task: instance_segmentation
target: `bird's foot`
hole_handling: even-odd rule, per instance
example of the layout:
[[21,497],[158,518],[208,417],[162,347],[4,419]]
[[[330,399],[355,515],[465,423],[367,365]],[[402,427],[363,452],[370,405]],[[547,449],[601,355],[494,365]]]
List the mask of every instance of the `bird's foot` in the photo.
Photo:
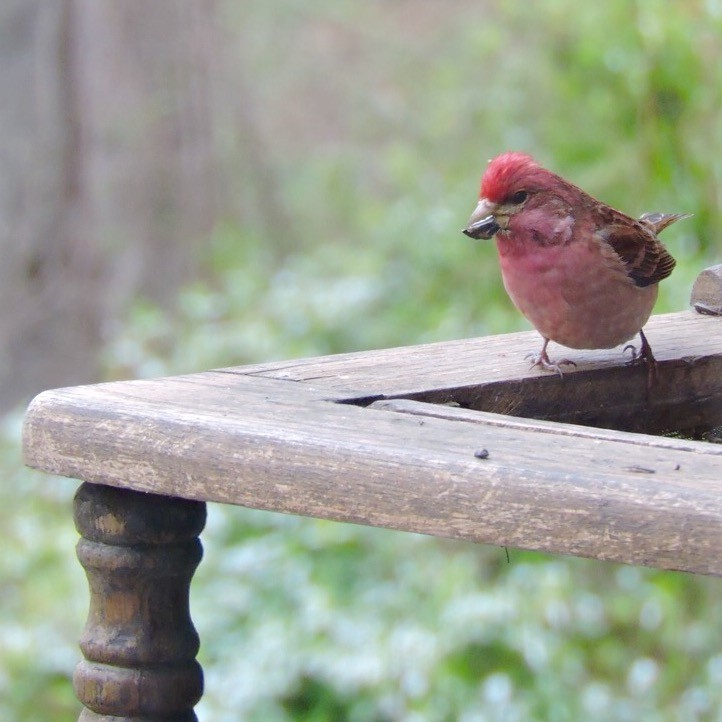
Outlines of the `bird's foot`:
[[543,370],[557,373],[563,379],[563,373],[561,366],[565,365],[576,366],[575,362],[568,359],[563,359],[556,362],[551,361],[546,351],[546,344],[540,353],[533,353],[527,354],[526,359],[531,359],[530,369],[537,367]]
[[630,353],[630,358],[627,362],[627,365],[632,366],[637,365],[644,362],[644,360],[633,344],[628,344],[621,350],[624,355],[628,350]]
[[631,344],[626,345],[623,349],[623,353],[630,351],[631,357],[627,363],[630,366],[645,364],[648,370],[647,388],[650,390],[657,380],[657,363],[652,351],[651,347],[643,332],[640,329],[641,346],[639,351]]

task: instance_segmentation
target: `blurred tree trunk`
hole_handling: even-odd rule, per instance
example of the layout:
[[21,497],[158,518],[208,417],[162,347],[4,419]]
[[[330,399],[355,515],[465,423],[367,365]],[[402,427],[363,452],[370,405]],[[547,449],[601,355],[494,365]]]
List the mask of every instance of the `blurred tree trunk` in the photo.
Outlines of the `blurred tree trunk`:
[[84,227],[83,214],[85,144],[79,118],[80,95],[76,74],[76,44],[73,0],[7,0],[0,12],[1,94],[4,99],[0,116],[0,150],[3,160],[0,190],[0,254],[0,408],[6,408],[42,388],[58,383],[77,383],[97,377],[98,365],[94,352],[100,337],[102,305],[98,303],[99,253]]
[[0,196],[0,412],[46,387],[96,381],[100,373],[98,355],[105,323],[138,294],[169,304],[179,285],[195,272],[196,248],[215,218],[211,109],[206,78],[214,56],[213,23],[214,0],[129,0],[99,3],[95,0],[7,0],[0,10],[0,90],[5,101],[0,112],[0,156],[3,160]]
[[139,294],[162,304],[172,303],[179,285],[195,273],[198,246],[213,224],[216,213],[213,137],[213,110],[209,78],[215,58],[215,0],[127,0],[108,2],[77,0],[82,61],[81,66],[86,99],[84,114],[91,129],[90,148],[86,169],[95,231],[112,254],[114,265],[107,290],[116,306]]

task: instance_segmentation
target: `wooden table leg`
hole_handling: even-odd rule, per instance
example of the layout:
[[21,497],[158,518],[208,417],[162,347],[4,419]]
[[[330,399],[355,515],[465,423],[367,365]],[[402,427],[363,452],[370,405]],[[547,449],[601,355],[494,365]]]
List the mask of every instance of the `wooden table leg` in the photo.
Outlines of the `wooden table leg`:
[[204,503],[84,483],[75,496],[75,524],[82,537],[77,546],[78,557],[87,574],[90,590],[89,616],[79,644],[85,658],[76,668],[74,682],[76,695],[86,708],[80,715],[79,722],[117,722],[141,719],[145,722],[197,722],[193,709],[203,692],[203,671],[195,659],[199,646],[199,639],[189,613],[189,589],[192,576],[202,557],[202,547],[198,537],[205,523],[206,511]]

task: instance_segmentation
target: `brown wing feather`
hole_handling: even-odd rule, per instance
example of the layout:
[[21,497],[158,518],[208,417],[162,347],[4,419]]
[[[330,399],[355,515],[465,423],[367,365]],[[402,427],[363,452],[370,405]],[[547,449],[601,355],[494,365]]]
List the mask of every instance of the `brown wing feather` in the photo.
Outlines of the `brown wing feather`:
[[[657,283],[670,275],[676,264],[675,260],[657,237],[651,223],[641,222],[609,207],[601,207],[599,211],[599,234],[621,260],[627,274],[637,286],[644,287]],[[674,220],[670,220],[663,228]]]

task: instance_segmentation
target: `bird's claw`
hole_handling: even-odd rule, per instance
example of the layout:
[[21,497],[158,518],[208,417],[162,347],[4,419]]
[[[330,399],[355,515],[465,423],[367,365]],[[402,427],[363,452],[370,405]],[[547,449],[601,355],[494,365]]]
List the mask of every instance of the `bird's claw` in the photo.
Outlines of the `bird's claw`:
[[629,351],[630,353],[630,360],[626,363],[630,366],[636,365],[645,361],[644,357],[637,351],[636,347],[632,344],[627,344],[622,350],[623,354]]
[[641,347],[639,351],[633,344],[628,344],[622,349],[622,353],[630,352],[630,358],[627,362],[628,366],[646,365],[648,369],[647,387],[649,391],[657,380],[657,363],[644,333],[640,329]]
[[538,353],[530,353],[526,355],[525,359],[531,359],[530,369],[537,367],[543,370],[553,372],[558,374],[560,378],[563,378],[563,372],[560,366],[567,365],[576,367],[577,365],[574,361],[567,359],[563,359],[556,362],[552,362],[545,351]]
[[641,348],[638,357],[639,362],[646,364],[648,369],[647,388],[648,394],[657,381],[657,362],[650,345],[642,329],[640,330]]

